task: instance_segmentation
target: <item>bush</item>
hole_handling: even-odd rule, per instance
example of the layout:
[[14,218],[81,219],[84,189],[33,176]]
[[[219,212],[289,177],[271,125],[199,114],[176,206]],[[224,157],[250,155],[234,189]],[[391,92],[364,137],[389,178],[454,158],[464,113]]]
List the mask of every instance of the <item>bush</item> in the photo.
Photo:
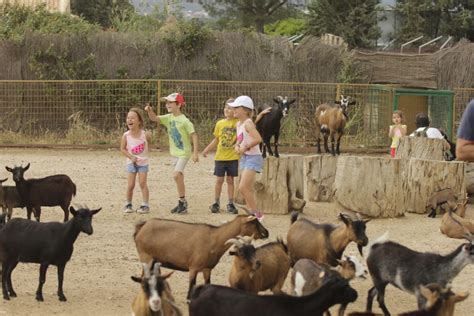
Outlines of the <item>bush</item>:
[[288,18],[271,24],[265,25],[265,33],[272,35],[289,36],[304,33],[306,27],[306,23],[304,19],[296,18]]
[[100,30],[99,26],[89,23],[78,17],[57,13],[51,13],[46,10],[44,4],[33,9],[15,5],[4,4],[0,6],[0,38],[5,39],[22,40],[26,32],[34,32],[54,34],[83,34],[93,32]]

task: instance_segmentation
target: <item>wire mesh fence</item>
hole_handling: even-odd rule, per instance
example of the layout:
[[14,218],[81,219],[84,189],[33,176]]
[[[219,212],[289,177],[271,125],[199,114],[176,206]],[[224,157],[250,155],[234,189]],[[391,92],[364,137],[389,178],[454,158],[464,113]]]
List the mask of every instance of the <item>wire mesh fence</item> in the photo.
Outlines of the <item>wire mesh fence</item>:
[[[229,98],[244,94],[251,96],[257,108],[266,104],[272,104],[275,96],[286,96],[290,99],[297,99],[283,123],[280,144],[288,146],[310,146],[314,144],[314,115],[316,107],[322,103],[334,104],[341,94],[354,98],[357,103],[349,111],[349,119],[346,129],[346,135],[343,139],[343,146],[386,146],[388,142],[387,131],[390,124],[392,100],[391,90],[377,85],[359,85],[314,83],[198,81],[162,80],[113,80],[111,81],[0,81],[0,129],[9,134],[22,135],[28,138],[39,139],[42,143],[81,144],[118,142],[118,138],[125,130],[125,117],[129,109],[134,106],[142,107],[148,102],[152,103],[160,114],[165,114],[166,108],[158,101],[160,97],[176,91],[183,93],[186,104],[183,111],[194,123],[201,142],[205,143],[211,140],[215,122],[223,117],[223,103]],[[147,128],[155,128],[154,124],[148,123]]]
[[462,116],[467,105],[470,101],[474,99],[474,88],[457,88],[455,89],[454,90],[454,113],[453,117],[454,123],[454,130],[456,134],[456,132],[460,124]]

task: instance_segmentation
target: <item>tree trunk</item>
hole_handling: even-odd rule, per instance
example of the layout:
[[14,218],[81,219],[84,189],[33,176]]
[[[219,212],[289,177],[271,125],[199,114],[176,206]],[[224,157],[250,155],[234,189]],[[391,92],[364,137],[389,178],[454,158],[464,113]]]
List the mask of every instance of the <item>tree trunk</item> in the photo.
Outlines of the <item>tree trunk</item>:
[[443,153],[444,151],[443,147],[445,142],[444,140],[436,139],[432,139],[424,137],[401,137],[399,145],[396,154],[396,158],[406,159],[410,158],[414,158],[432,160],[444,161]]
[[465,175],[465,164],[462,162],[449,162],[428,160],[416,159],[410,159],[404,173],[401,189],[403,193],[399,204],[408,212],[423,214],[426,213],[426,205],[429,198],[434,192],[442,189],[451,188],[457,193],[460,198],[465,197],[466,189],[464,181]]
[[465,168],[465,182],[466,190],[469,195],[474,195],[474,163],[466,163]]
[[397,159],[374,157],[346,156],[339,156],[334,184],[334,189],[335,193],[334,198],[337,204],[342,208],[364,214],[373,217],[395,217],[403,215],[405,210],[400,202],[405,192],[402,191],[402,166],[404,161]]
[[[268,157],[265,160],[262,172],[261,174],[257,174],[254,186],[254,192],[258,209],[268,214],[286,214],[294,210],[301,211],[306,203],[304,199],[304,174],[303,169],[304,165],[303,156],[281,156],[280,158]],[[236,185],[236,202],[244,204],[241,194],[238,191],[238,185]]]
[[337,157],[326,155],[313,155],[305,157],[306,174],[307,198],[309,201],[322,202],[331,202],[333,199],[333,189],[336,173]]

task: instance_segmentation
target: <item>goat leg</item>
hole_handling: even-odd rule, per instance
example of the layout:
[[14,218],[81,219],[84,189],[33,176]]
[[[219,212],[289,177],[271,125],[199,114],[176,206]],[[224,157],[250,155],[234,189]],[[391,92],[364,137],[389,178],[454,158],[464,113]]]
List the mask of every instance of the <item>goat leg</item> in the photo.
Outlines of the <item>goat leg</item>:
[[36,300],[39,301],[44,301],[42,291],[43,286],[45,282],[46,276],[46,272],[48,268],[49,264],[50,263],[41,263],[40,267],[40,271],[39,282],[38,288],[36,292]]
[[27,207],[27,219],[30,220],[31,220],[31,216],[33,211],[32,207]]
[[436,208],[431,208],[431,211],[428,216],[430,218],[436,218]]
[[211,269],[207,269],[203,270],[203,272],[204,280],[206,284],[210,284],[211,282]]
[[369,289],[368,293],[366,309],[367,312],[371,312],[372,310],[373,300],[374,298],[377,294],[377,290],[375,286],[370,289]]
[[266,145],[263,141],[262,143],[262,147],[261,150],[262,152],[262,156],[265,160],[266,156]]
[[319,137],[317,140],[316,146],[317,144],[317,153],[320,154],[321,154],[321,148],[320,143],[321,141]]
[[64,274],[65,264],[61,265],[58,265],[58,290],[57,295],[58,293],[59,300],[64,302],[67,301],[63,291],[63,284]]
[[189,278],[190,282],[189,283],[189,287],[187,295],[187,301],[189,302],[191,294],[191,293],[193,289],[196,284],[197,271],[191,270],[189,270]]
[[275,133],[274,140],[275,154],[274,156],[278,158],[279,158],[279,154],[278,149],[279,145],[278,141],[279,143],[279,133],[277,133],[276,135]]
[[10,297],[17,297],[17,295],[14,290],[12,284],[11,276],[13,271],[17,265],[19,263],[17,262],[12,263],[14,264],[9,265],[9,268],[7,272],[7,289],[9,293]]
[[7,272],[9,267],[7,263],[8,262],[3,261],[2,264],[2,287],[3,299],[5,300],[9,300],[10,298],[8,293],[7,284]]
[[37,206],[33,207],[33,210],[35,218],[37,222],[40,222],[41,210],[41,206]]
[[387,308],[385,304],[384,297],[385,292],[386,284],[382,284],[377,290],[377,299],[380,307],[384,313],[384,315],[390,315],[390,313]]
[[270,156],[274,156],[274,154],[271,148],[271,144],[270,139],[269,139],[265,141],[265,146],[267,149]]

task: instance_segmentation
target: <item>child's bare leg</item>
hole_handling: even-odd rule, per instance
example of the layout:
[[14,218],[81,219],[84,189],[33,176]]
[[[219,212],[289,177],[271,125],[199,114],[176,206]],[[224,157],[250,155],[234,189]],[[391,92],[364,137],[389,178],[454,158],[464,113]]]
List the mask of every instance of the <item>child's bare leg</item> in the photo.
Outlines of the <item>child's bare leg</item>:
[[233,203],[234,191],[234,177],[230,176],[226,176],[227,191],[228,195],[228,199],[229,203]]
[[185,197],[185,188],[184,179],[184,175],[182,172],[178,171],[174,171],[173,176],[174,180],[176,184],[179,197]]
[[147,173],[145,172],[141,172],[143,173],[138,173],[139,183],[142,195],[143,200],[143,204],[148,205],[149,201],[149,189],[147,183]]
[[220,196],[222,191],[222,187],[224,182],[224,177],[218,177],[216,178],[215,189],[215,200],[217,203],[220,199]]
[[129,171],[127,178],[127,189],[126,193],[127,203],[132,203],[133,195],[133,191],[135,186],[136,178],[136,173],[130,172]]
[[256,172],[257,171],[248,169],[243,169],[241,179],[239,185],[239,190],[243,196],[245,200],[247,207],[252,211],[256,211],[257,209],[256,201],[254,197],[253,190],[253,186],[256,173]]

